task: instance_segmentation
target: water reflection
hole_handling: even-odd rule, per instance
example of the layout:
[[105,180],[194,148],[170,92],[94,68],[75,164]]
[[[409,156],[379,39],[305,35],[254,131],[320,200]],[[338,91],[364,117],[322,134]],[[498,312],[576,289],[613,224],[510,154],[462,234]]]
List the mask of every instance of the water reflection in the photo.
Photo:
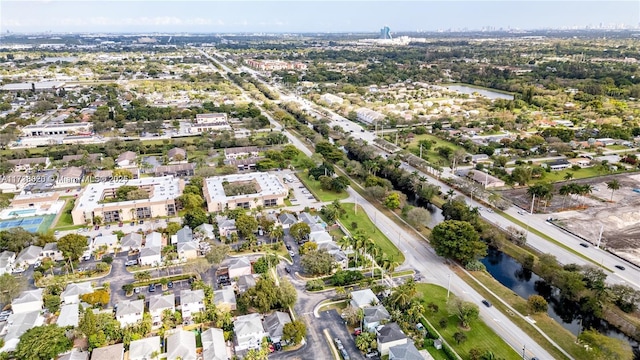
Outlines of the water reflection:
[[577,336],[583,329],[593,328],[605,335],[627,341],[633,346],[636,354],[636,359],[640,359],[640,354],[638,350],[638,343],[624,334],[604,320],[599,319],[588,313],[581,311],[580,304],[566,300],[560,296],[559,290],[551,286],[536,274],[524,268],[513,258],[496,249],[490,248],[486,257],[480,260],[486,267],[488,272],[499,282],[526,300],[531,295],[539,295],[545,298],[549,305],[547,314],[559,323],[566,329]]

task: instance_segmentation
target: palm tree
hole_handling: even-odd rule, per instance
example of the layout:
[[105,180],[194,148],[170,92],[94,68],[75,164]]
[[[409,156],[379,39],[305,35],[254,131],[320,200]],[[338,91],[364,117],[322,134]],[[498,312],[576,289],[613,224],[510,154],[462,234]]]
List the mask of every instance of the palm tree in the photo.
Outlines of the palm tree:
[[564,197],[563,198],[562,208],[564,208],[564,206],[567,196],[571,194],[571,186],[570,184],[566,184],[562,186],[561,186],[559,190],[559,194]]
[[282,225],[277,225],[279,226],[273,226],[269,229],[268,236],[273,240],[280,241],[283,239],[284,235],[284,231]]
[[567,172],[564,177],[564,180],[568,181],[573,179],[573,173],[569,172]]
[[606,183],[608,189],[612,190],[611,194],[611,198],[610,201],[614,200],[613,199],[614,192],[620,189],[621,186],[619,181],[616,179],[614,179],[609,182]]
[[455,194],[454,190],[453,189],[449,189],[446,194],[449,201],[452,201],[452,199]]

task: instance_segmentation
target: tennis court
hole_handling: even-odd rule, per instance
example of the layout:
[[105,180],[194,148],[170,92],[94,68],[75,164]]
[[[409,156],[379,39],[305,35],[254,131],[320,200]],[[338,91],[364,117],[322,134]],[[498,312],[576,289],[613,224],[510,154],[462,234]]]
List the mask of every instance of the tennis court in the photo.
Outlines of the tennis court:
[[40,226],[44,219],[44,217],[40,216],[38,217],[33,217],[18,219],[6,220],[0,221],[0,230],[7,230],[12,228],[21,227],[25,230],[32,232],[37,232]]

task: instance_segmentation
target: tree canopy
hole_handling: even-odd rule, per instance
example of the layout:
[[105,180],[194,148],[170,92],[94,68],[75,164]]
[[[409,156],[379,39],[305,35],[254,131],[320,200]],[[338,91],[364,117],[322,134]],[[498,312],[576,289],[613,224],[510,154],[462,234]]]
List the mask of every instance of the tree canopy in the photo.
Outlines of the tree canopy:
[[87,247],[87,238],[81,235],[75,234],[68,234],[57,240],[58,248],[62,253],[64,257],[72,261],[76,261],[80,258]]
[[451,220],[446,220],[433,228],[430,238],[431,243],[438,255],[453,259],[465,264],[486,255],[487,246],[484,242],[480,241],[478,234],[472,225],[465,221]]
[[18,359],[33,360],[49,360],[55,358],[60,354],[71,349],[72,343],[65,333],[65,329],[54,324],[35,327],[28,330],[22,335],[13,355]]

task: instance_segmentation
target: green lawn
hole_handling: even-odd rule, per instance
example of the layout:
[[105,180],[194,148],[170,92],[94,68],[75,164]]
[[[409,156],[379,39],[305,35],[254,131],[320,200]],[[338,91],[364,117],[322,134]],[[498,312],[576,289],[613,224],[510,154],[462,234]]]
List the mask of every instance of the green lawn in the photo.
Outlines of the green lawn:
[[74,206],[75,200],[73,199],[67,199],[62,213],[59,218],[57,223],[55,224],[55,228],[61,228],[66,227],[73,226],[73,220],[71,214],[71,212]]
[[629,148],[629,147],[622,145],[610,145],[605,147],[607,148],[605,149],[612,150],[628,150]]
[[310,192],[318,199],[323,202],[331,202],[335,200],[341,200],[347,198],[348,196],[347,192],[345,191],[338,193],[332,191],[328,191],[321,188],[320,181],[314,180],[310,180],[306,172],[300,172],[296,173],[297,177],[301,180]]
[[351,226],[352,222],[357,222],[357,229],[360,229],[364,231],[366,237],[371,238],[381,249],[383,254],[385,254],[391,259],[401,265],[405,260],[404,256],[392,242],[379,230],[375,226],[366,213],[360,207],[356,215],[353,203],[343,203],[342,206],[346,213],[339,218],[340,222],[350,231],[355,231]]
[[[434,325],[441,335],[454,349],[463,359],[469,359],[469,351],[474,348],[482,350],[489,350],[494,354],[496,359],[521,359],[521,355],[515,351],[500,337],[496,334],[481,320],[477,320],[470,323],[470,330],[462,330],[458,325],[459,321],[456,316],[449,316],[447,309],[447,291],[445,288],[431,284],[417,284],[416,286],[425,307],[430,303],[435,303],[439,308],[437,313],[426,310],[424,314],[427,319]],[[461,331],[466,335],[467,340],[459,344],[453,339],[454,333]],[[438,325],[441,318],[448,318],[448,323],[445,329]],[[451,297],[456,296],[451,293]]]
[[531,183],[550,182],[552,183],[561,181],[565,181],[565,177],[567,173],[571,173],[573,175],[573,179],[578,179],[594,177],[598,176],[602,176],[603,174],[597,171],[596,167],[590,167],[588,168],[582,168],[576,171],[571,169],[569,169],[558,171],[545,172],[543,177],[539,179],[532,180]]
[[[463,148],[458,145],[441,139],[433,135],[429,134],[423,134],[421,135],[416,135],[407,147],[413,154],[419,155],[419,141],[424,140],[435,142],[432,146],[430,150],[423,149],[423,159],[433,163],[445,165],[449,165],[449,159],[445,158],[440,155],[436,149],[440,147],[450,147],[453,151],[458,150]],[[388,140],[392,142],[394,141]]]

